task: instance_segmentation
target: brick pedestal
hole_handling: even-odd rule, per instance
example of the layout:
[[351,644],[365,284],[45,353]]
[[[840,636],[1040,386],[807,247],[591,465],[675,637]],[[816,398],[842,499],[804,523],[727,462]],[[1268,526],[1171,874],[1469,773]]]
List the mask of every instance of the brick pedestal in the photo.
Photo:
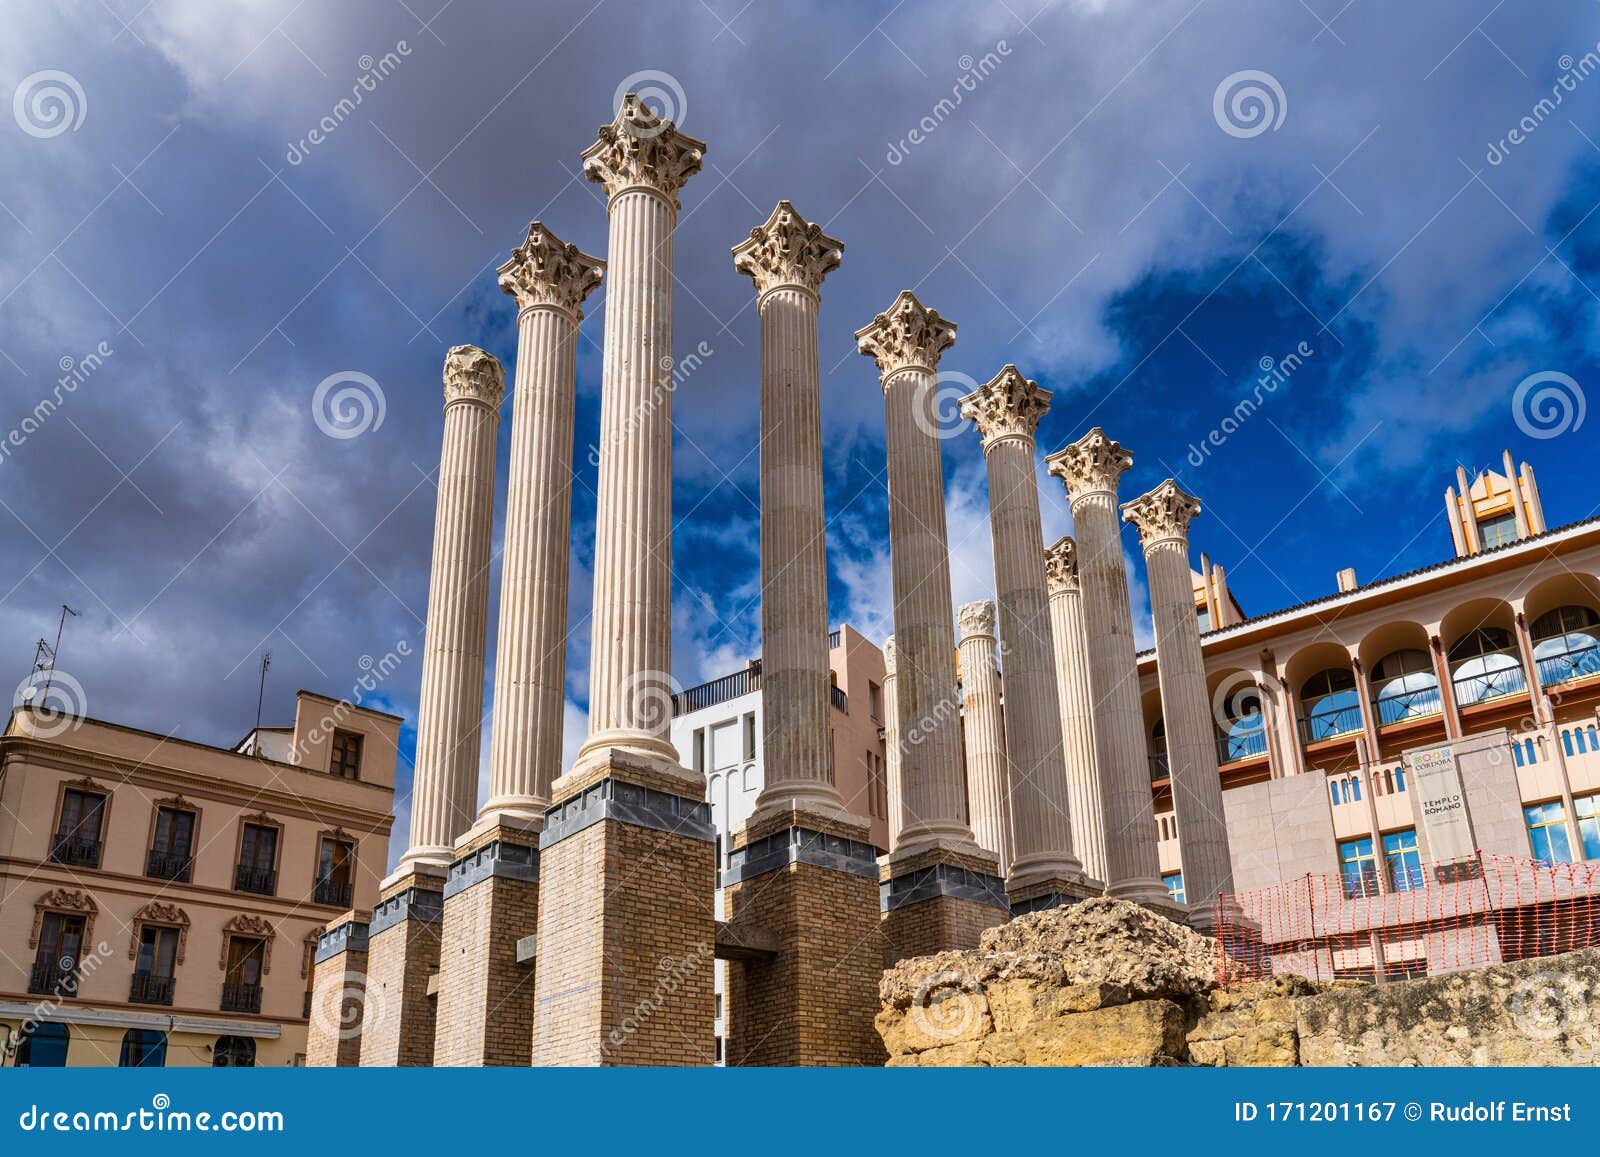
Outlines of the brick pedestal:
[[525,1066],[530,1065],[535,975],[533,962],[518,963],[517,941],[536,933],[540,885],[537,834],[531,829],[499,824],[470,833],[458,848],[443,889],[442,939],[434,1064],[438,1066]]
[[429,993],[429,983],[438,971],[444,871],[420,864],[385,881],[369,927],[368,998],[361,1035],[360,1064],[369,1067],[428,1066],[433,1062],[435,1027],[435,1000]]
[[1010,915],[1015,916],[1073,904],[1085,899],[1103,894],[1103,890],[1094,882],[1083,877],[1065,878],[1053,877],[1033,881],[1019,886],[1014,883],[1008,887],[1007,894],[1010,904]]
[[699,776],[611,749],[556,780],[541,842],[541,891],[534,1061],[539,1065],[705,1065],[714,1063],[715,833]]
[[353,909],[330,923],[319,937],[315,953],[311,1012],[309,1020],[306,1062],[309,1067],[353,1067],[360,1063],[363,1025],[368,1002],[369,912]]
[[968,856],[937,848],[897,862],[891,857],[881,870],[882,882],[880,892],[886,967],[902,959],[944,951],[976,948],[983,930],[1005,922],[1010,917],[1010,905],[994,858]]
[[793,1066],[879,1066],[885,1055],[874,1025],[883,960],[875,854],[865,824],[794,814],[754,821],[734,831],[730,866],[722,876],[729,923],[749,926],[777,935],[775,956],[727,962],[726,1061],[728,1065]]

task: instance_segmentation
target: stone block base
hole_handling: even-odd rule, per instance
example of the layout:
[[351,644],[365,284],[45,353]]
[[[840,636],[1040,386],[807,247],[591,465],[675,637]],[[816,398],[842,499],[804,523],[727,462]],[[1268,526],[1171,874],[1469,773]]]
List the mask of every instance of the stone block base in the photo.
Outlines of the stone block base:
[[429,995],[429,985],[439,966],[443,871],[417,868],[385,884],[369,928],[367,1004],[361,1034],[360,1064],[367,1067],[430,1066],[433,1062],[435,1038],[435,999]]
[[370,913],[354,909],[331,922],[320,934],[313,959],[313,987],[307,1039],[306,1063],[308,1067],[354,1067],[360,1063],[363,1024],[368,1002],[368,942]]
[[600,769],[591,761],[555,783],[555,804],[547,815],[541,842],[541,881],[534,1060],[537,1065],[708,1065],[714,1063],[715,837],[708,806],[695,793],[701,778],[681,769],[635,768],[627,756],[607,754]]
[[723,880],[729,922],[763,929],[778,936],[775,956],[727,962],[726,1063],[730,1065],[793,1066],[804,1065],[881,1066],[886,1054],[874,1027],[883,957],[875,851],[866,841],[867,826],[860,824],[859,838],[787,826],[761,836],[755,827],[735,832],[731,865]]
[[443,915],[434,1063],[439,1066],[528,1066],[531,1062],[535,973],[532,963],[518,964],[517,941],[536,932],[540,886],[539,859],[533,832],[497,827],[475,834],[459,848],[443,890]]

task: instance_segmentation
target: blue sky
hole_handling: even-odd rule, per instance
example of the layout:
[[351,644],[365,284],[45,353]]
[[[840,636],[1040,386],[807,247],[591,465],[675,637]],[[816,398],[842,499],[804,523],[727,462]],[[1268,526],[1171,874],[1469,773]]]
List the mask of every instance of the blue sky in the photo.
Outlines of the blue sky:
[[[20,679],[62,600],[79,608],[62,655],[94,715],[211,742],[232,742],[254,720],[256,656],[273,651],[268,718],[287,720],[295,686],[347,695],[372,660],[406,641],[420,655],[440,429],[440,366],[448,346],[471,341],[513,361],[514,305],[496,290],[494,269],[536,216],[592,254],[605,254],[604,200],[577,164],[628,77],[647,71],[686,131],[709,141],[706,169],[687,185],[677,239],[676,350],[711,350],[675,395],[675,673],[685,685],[725,672],[757,649],[756,312],[728,251],[784,197],[845,242],[844,265],[824,285],[821,330],[832,612],[877,637],[889,630],[881,390],[849,336],[907,287],[960,326],[942,368],[983,382],[1010,360],[1056,394],[1038,441],[1048,453],[1098,423],[1135,453],[1127,499],[1173,474],[1207,506],[1193,533],[1253,614],[1330,592],[1343,565],[1368,582],[1448,555],[1441,496],[1456,467],[1496,464],[1503,447],[1535,464],[1552,525],[1594,515],[1591,423],[1577,425],[1600,339],[1600,3],[1079,0],[884,5],[717,0],[631,5],[609,0],[512,7],[471,0],[189,3],[107,0],[10,11],[0,71],[12,116],[0,119],[0,424],[14,434],[0,463],[0,646]],[[582,735],[589,598],[603,290],[590,299],[580,359],[569,680],[571,741]],[[985,596],[992,585],[981,450],[970,430],[944,442],[956,601]],[[310,402],[319,381],[344,371],[368,374],[383,394],[383,423],[350,440],[323,435]],[[1209,455],[1193,455],[1271,365],[1303,347],[1302,363]],[[1566,374],[1569,411],[1544,424],[1513,406],[1517,385],[1534,373]],[[110,350],[42,422],[26,422],[64,372],[102,346]],[[420,669],[412,660],[370,701],[412,717]],[[1047,538],[1071,529],[1060,485],[1041,477]],[[1226,99],[1243,86],[1266,95],[1266,127]]]

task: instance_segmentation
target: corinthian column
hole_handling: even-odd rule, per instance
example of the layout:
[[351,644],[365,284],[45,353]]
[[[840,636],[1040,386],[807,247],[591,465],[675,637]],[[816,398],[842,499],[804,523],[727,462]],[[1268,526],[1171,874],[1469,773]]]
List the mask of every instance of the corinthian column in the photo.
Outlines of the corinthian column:
[[962,696],[963,733],[969,818],[977,844],[998,856],[1001,873],[1006,871],[1011,861],[1006,744],[1001,705],[1001,685],[995,629],[995,603],[986,599],[961,606],[957,615]]
[[613,123],[599,129],[599,140],[582,154],[584,175],[606,189],[609,220],[607,321],[604,337],[590,668],[589,737],[577,760],[623,750],[675,769],[679,762],[671,741],[671,515],[673,231],[679,206],[677,193],[700,168],[705,145],[656,117],[634,94],[627,95]]
[[476,800],[485,659],[489,572],[494,504],[496,439],[504,374],[499,361],[482,349],[465,344],[450,349],[444,365],[444,424],[422,674],[410,826],[410,847],[400,859],[400,868],[420,862],[445,867],[451,862],[456,839],[471,823]]
[[982,436],[987,472],[1000,638],[1004,656],[1006,757],[1009,765],[1013,846],[1007,888],[1013,911],[1042,908],[1083,897],[1082,868],[1073,851],[1059,699],[1042,552],[1042,527],[1034,460],[1036,426],[1049,407],[1051,395],[1008,364],[990,381],[961,400],[961,413],[976,424]]
[[[542,1065],[646,1065],[713,1064],[715,840],[703,777],[680,766],[669,736],[672,713],[670,615],[673,235],[680,189],[700,167],[705,144],[683,134],[630,93],[583,157],[584,175],[606,188],[609,219],[607,313],[603,357],[589,703],[590,733],[573,766],[551,785],[551,803],[540,838],[533,1061]],[[622,887],[602,864],[651,884]],[[659,999],[664,975],[672,978],[673,996],[663,1005]],[[638,1019],[636,1009],[649,1006],[655,1014]]]
[[1192,925],[1209,931],[1214,925],[1214,903],[1219,894],[1234,890],[1217,759],[1216,728],[1207,689],[1188,553],[1188,525],[1202,510],[1199,502],[1170,479],[1122,508],[1124,518],[1138,529],[1146,560],[1156,641],[1157,667],[1185,887]]
[[761,606],[764,787],[757,800],[753,822],[776,812],[795,809],[838,813],[844,809],[831,772],[830,693],[827,586],[817,327],[820,288],[825,276],[840,265],[843,245],[800,216],[789,201],[780,201],[766,222],[733,250],[734,267],[754,281],[761,324],[760,384]]
[[1108,894],[1154,906],[1171,905],[1160,879],[1150,781],[1138,688],[1130,602],[1118,520],[1117,483],[1132,463],[1132,456],[1097,427],[1076,442],[1046,458],[1050,473],[1064,481],[1074,519],[1095,720],[1094,732],[1106,844]]
[[981,919],[1000,920],[999,913],[978,915],[958,929],[956,920],[925,921],[908,913],[926,903],[1007,908],[995,856],[978,848],[965,820],[948,547],[939,429],[934,411],[937,366],[942,353],[955,342],[955,326],[922,305],[910,291],[902,291],[888,310],[856,334],[860,351],[877,363],[885,396],[890,537],[897,666],[896,696],[901,758],[901,824],[891,856],[884,903],[890,955],[911,955],[975,945]]
[[517,301],[518,334],[508,492],[502,559],[502,580],[491,742],[490,791],[479,823],[510,821],[540,826],[562,752],[574,424],[576,343],[583,299],[602,281],[604,263],[559,240],[540,222],[532,223],[524,241],[498,270],[500,288]]
[[[882,965],[876,855],[867,821],[847,813],[833,782],[825,540],[817,324],[820,284],[841,263],[842,245],[781,200],[767,220],[733,249],[734,267],[754,281],[760,324],[761,623],[764,785],[750,819],[734,828],[723,890],[730,922],[776,931],[779,948],[771,958],[728,962],[726,1060],[733,1065],[866,1065],[882,1063],[882,1050],[873,1030]],[[825,922],[809,918],[826,910]]]
[[1050,617],[1060,698],[1063,739],[1074,846],[1089,877],[1104,882],[1107,874],[1103,817],[1096,763],[1093,700],[1090,689],[1088,652],[1084,632],[1082,602],[1074,539],[1064,535],[1045,552],[1045,576],[1050,598]]

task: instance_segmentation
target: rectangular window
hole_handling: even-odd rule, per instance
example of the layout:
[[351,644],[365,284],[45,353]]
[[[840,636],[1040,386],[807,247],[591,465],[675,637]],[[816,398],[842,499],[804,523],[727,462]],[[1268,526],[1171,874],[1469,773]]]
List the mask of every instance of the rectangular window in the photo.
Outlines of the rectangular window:
[[1534,858],[1542,863],[1562,863],[1571,862],[1573,858],[1567,831],[1563,804],[1559,801],[1525,807],[1525,816]]
[[101,836],[106,796],[99,793],[70,789],[63,793],[61,812],[52,845],[52,861],[72,866],[99,867],[101,852]]
[[692,748],[693,770],[703,773],[706,769],[706,737],[704,728],[696,728],[692,734]]
[[261,985],[266,943],[260,938],[232,936],[228,943],[221,1003],[221,1011],[259,1013],[261,1005]]
[[161,806],[157,811],[153,842],[147,860],[147,877],[187,883],[191,878],[193,840],[196,817],[194,812]]
[[1424,883],[1415,829],[1406,829],[1383,835],[1383,844],[1386,869],[1392,890],[1396,892],[1410,891],[1423,887]]
[[1207,633],[1211,628],[1209,607],[1201,603],[1197,607],[1197,614],[1198,626],[1200,633]]
[[320,845],[316,884],[314,898],[316,903],[347,907],[352,899],[354,846],[346,841],[324,837]]
[[1518,536],[1515,514],[1509,512],[1483,520],[1479,524],[1479,530],[1484,549],[1489,549],[1516,541]]
[[332,774],[354,781],[359,778],[363,737],[358,733],[336,730],[333,735],[330,770]]
[[1169,896],[1175,903],[1182,904],[1186,903],[1186,895],[1182,871],[1163,874],[1162,880],[1167,889]]
[[1575,810],[1578,821],[1585,859],[1593,859],[1600,858],[1600,795],[1592,794],[1575,798]]
[[882,687],[877,683],[869,681],[868,687],[869,693],[869,705],[870,717],[874,720],[881,722],[883,718],[883,706]]
[[744,715],[744,761],[753,761],[756,757],[756,718],[754,712]]
[[176,954],[179,934],[177,928],[147,925],[142,928],[129,999],[131,1003],[169,1005],[173,1003]]
[[235,890],[269,896],[275,894],[275,874],[278,834],[277,828],[256,824],[246,823],[243,828],[239,862],[236,873]]
[[40,936],[35,962],[30,973],[29,993],[73,995],[77,988],[79,964],[84,940],[85,922],[82,916],[47,911],[41,919]]
[[1339,847],[1344,893],[1347,898],[1371,896],[1379,894],[1376,858],[1374,854],[1373,842],[1369,837],[1341,842]]

